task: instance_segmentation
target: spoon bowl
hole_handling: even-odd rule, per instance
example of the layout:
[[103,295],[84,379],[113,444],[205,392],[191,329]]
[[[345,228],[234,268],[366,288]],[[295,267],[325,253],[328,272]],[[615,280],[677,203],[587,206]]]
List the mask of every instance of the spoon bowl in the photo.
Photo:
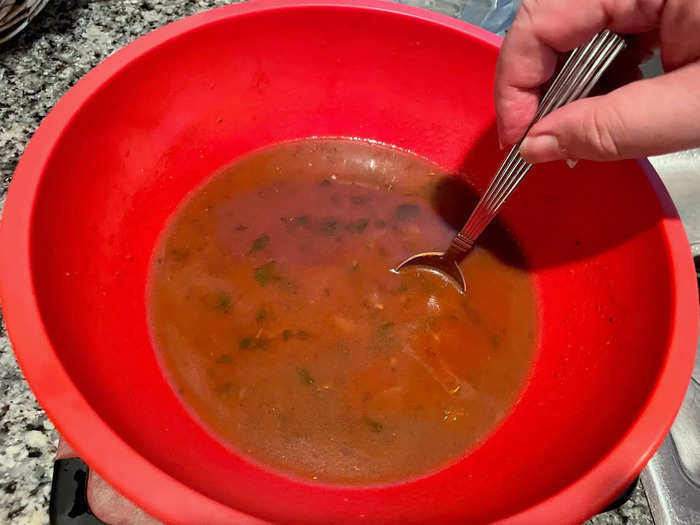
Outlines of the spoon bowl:
[[394,270],[398,272],[408,267],[414,267],[420,270],[428,271],[439,274],[445,277],[457,287],[462,293],[466,292],[466,282],[462,271],[456,259],[447,252],[426,252],[414,255],[401,262]]

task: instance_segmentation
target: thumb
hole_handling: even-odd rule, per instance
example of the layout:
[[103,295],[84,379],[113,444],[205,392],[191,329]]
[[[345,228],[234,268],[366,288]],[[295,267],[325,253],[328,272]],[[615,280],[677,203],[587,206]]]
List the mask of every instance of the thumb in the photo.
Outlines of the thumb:
[[700,63],[694,63],[656,78],[637,81],[622,87],[606,95],[579,100],[560,108],[533,125],[519,148],[524,159],[533,163],[564,159],[611,160],[649,156],[700,146]]

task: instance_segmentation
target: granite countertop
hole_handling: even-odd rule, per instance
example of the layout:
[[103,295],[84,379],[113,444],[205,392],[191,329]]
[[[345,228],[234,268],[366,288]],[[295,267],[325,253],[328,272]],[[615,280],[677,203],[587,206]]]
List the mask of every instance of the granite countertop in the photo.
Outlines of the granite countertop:
[[[0,214],[12,174],[26,144],[40,122],[61,96],[82,76],[111,53],[140,36],[164,24],[206,9],[231,3],[225,0],[128,0],[91,2],[87,0],[50,0],[44,11],[16,38],[0,47],[0,186]],[[36,402],[15,361],[10,344],[0,317],[0,523],[48,524],[48,502],[57,436],[55,429]],[[631,524],[646,525],[652,523],[643,489],[638,488],[629,502],[619,509],[593,518],[591,524]],[[422,5],[455,16],[467,0],[405,0],[409,4]]]

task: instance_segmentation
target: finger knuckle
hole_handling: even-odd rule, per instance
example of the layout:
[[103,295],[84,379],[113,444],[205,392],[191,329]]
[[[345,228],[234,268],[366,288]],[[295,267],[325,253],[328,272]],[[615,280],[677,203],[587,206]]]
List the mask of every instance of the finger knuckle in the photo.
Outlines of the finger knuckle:
[[599,110],[591,112],[585,125],[585,131],[584,135],[587,143],[594,148],[601,159],[611,159],[618,158],[621,152],[619,138],[620,120],[615,111],[611,109],[604,111]]

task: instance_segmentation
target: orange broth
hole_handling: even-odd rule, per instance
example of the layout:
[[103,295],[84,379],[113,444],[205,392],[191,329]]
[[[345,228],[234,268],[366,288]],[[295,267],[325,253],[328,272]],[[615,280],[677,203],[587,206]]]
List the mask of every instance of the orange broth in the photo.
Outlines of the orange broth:
[[[242,455],[274,470],[321,482],[359,484],[397,482],[430,473],[464,456],[509,412],[523,388],[533,359],[535,334],[535,303],[531,280],[525,268],[480,245],[462,262],[469,289],[465,295],[435,274],[415,270],[397,274],[390,269],[410,254],[446,246],[455,231],[435,198],[441,184],[453,184],[455,178],[422,159],[402,151],[360,141],[310,140],[277,146],[246,156],[207,181],[178,208],[154,253],[148,293],[151,330],[162,367],[181,399],[212,432]],[[506,233],[502,235],[507,251],[518,251]],[[458,200],[459,216],[471,208]]]

